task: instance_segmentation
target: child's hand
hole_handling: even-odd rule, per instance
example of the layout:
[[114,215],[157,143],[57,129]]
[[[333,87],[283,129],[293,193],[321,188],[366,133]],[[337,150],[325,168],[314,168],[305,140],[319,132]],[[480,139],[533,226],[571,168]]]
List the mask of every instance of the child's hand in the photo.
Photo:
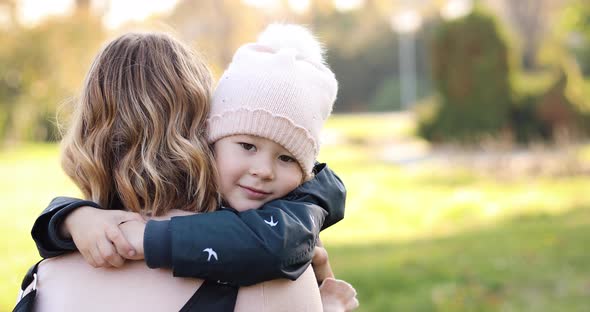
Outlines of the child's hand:
[[318,246],[315,247],[314,251],[314,255],[312,259],[312,266],[319,286],[327,278],[335,278],[328,259],[328,254],[325,248],[320,247],[322,243],[318,242]]
[[146,224],[143,220],[141,221],[132,220],[132,221],[125,222],[119,225],[119,227],[127,240],[135,251],[135,253],[132,257],[120,252],[119,254],[123,255],[124,258],[131,260],[140,260],[144,259],[144,251],[143,247],[144,235]]
[[108,266],[120,267],[124,264],[124,260],[119,253],[126,255],[132,255],[136,253],[119,228],[120,223],[132,220],[136,220],[144,222],[140,214],[119,210],[106,210],[85,206],[76,209],[66,218],[62,227],[62,233],[71,236],[76,246],[87,262],[94,267],[110,267]]
[[319,288],[324,312],[338,312],[351,311],[359,307],[359,302],[356,296],[356,290],[348,283],[342,280],[338,280],[333,278],[326,278]]

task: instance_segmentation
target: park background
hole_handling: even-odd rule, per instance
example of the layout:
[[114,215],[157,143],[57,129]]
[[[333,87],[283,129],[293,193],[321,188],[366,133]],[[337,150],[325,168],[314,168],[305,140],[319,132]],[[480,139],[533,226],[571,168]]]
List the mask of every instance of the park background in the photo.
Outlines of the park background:
[[303,23],[315,31],[327,48],[327,59],[341,86],[334,112],[326,127],[319,161],[326,161],[341,176],[348,189],[346,219],[321,234],[337,276],[355,285],[361,305],[358,311],[588,311],[590,293],[590,167],[590,2],[582,0],[412,0],[257,0],[100,1],[96,0],[0,0],[0,264],[0,311],[12,309],[24,271],[39,258],[29,233],[34,219],[55,195],[81,196],[59,167],[59,127],[67,125],[67,119],[93,55],[106,40],[129,30],[156,30],[172,32],[202,53],[218,78],[239,44],[252,41],[268,22],[279,21]]

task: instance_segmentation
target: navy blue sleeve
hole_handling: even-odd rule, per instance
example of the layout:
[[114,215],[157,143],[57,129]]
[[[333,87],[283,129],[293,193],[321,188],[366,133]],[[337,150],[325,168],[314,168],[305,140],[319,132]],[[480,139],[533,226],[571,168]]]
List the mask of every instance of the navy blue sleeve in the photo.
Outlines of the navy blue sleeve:
[[59,228],[69,213],[78,208],[84,206],[89,206],[101,208],[99,205],[91,201],[82,200],[68,197],[57,197],[52,200],[49,205],[36,220],[31,231],[31,234],[41,257],[46,258],[54,257],[72,251],[77,250],[75,245],[71,238],[62,238],[59,234]]
[[[340,178],[325,164],[321,163],[313,167],[316,174],[314,178],[298,187],[294,191],[283,199],[287,201],[291,201],[295,203],[312,204],[319,206],[327,213],[325,220],[321,228],[323,230],[342,220],[345,212],[346,189]],[[263,207],[273,207],[274,202],[269,202]]]
[[165,267],[172,268],[175,276],[220,280],[236,285],[245,286],[277,278],[295,279],[303,273],[310,263],[320,230],[332,225],[343,218],[346,191],[340,179],[325,165],[319,165],[317,174],[313,179],[305,183],[284,198],[269,202],[259,209],[240,212],[229,209],[191,216],[175,217],[168,221],[149,221],[144,236],[144,247],[146,262],[152,268]]

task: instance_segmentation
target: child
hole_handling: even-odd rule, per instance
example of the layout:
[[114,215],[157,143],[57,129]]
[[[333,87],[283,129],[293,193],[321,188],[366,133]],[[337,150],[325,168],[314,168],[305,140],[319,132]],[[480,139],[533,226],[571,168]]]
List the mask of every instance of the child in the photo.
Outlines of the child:
[[[244,46],[236,54],[234,60],[220,81],[213,103],[214,108],[209,119],[210,129],[209,140],[213,143],[219,172],[220,190],[226,203],[232,208],[205,214],[174,218],[170,221],[149,221],[145,230],[146,263],[151,267],[171,267],[176,275],[226,281],[238,285],[248,285],[264,280],[282,277],[294,279],[303,272],[309,263],[319,230],[337,222],[342,216],[344,188],[338,178],[324,165],[316,166],[316,176],[312,179],[313,164],[318,151],[318,134],[323,122],[329,115],[336,93],[336,82],[332,74],[322,62],[319,44],[312,39],[312,53],[306,54],[291,48],[277,48],[265,43],[262,35],[261,42]],[[89,225],[102,223],[87,219],[88,213],[100,213],[102,220],[123,221],[133,218],[128,216],[105,218],[106,214],[115,212],[78,207],[87,206],[101,207],[95,203],[58,197],[39,218],[33,229],[33,234],[42,256],[54,256],[76,248],[71,241],[60,237],[57,232],[63,221],[82,253],[87,250],[86,259],[93,258],[100,266],[100,257],[109,259],[110,253],[95,247],[100,243],[91,244],[90,249],[83,249],[80,237],[86,235]],[[282,29],[299,29],[299,36],[312,38],[308,33],[294,26],[277,26],[268,28],[267,34],[285,34]],[[110,228],[102,228],[94,232],[102,233],[122,251],[121,240]],[[101,205],[113,208],[114,200],[99,200]],[[232,166],[239,163],[253,165],[246,170]],[[235,162],[225,156],[235,156],[237,151],[241,152],[239,160]],[[143,244],[134,247],[141,257]],[[151,206],[153,214],[158,215],[157,206]],[[120,198],[124,207],[134,209]],[[249,179],[238,175],[249,173]],[[133,227],[133,221],[123,226]],[[277,36],[266,35],[276,41]],[[85,222],[73,222],[87,218]]]
[[[222,76],[213,95],[211,112],[209,120],[209,141],[213,147],[216,166],[219,176],[219,189],[224,205],[241,212],[259,208],[267,203],[285,196],[305,181],[312,179],[314,162],[319,151],[319,134],[324,122],[330,115],[337,91],[337,83],[333,74],[323,62],[321,45],[306,29],[293,25],[270,25],[257,42],[242,46],[235,54],[232,62]],[[143,227],[139,224],[133,233],[125,231],[142,258],[143,246],[157,250],[164,233],[146,236],[143,242]],[[313,267],[318,271],[326,269],[327,273],[318,272],[326,277],[333,276],[327,262],[325,266]],[[271,228],[279,224],[271,214],[263,220]],[[121,226],[129,227],[133,221]],[[153,262],[147,258],[148,265]],[[218,235],[223,235],[221,228]]]

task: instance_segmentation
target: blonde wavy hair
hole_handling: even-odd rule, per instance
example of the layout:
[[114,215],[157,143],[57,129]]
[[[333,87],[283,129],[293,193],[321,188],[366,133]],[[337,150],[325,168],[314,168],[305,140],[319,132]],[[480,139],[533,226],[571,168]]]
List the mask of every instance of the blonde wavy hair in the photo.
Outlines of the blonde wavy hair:
[[87,198],[108,209],[122,209],[154,216],[161,215],[172,208],[201,212],[215,210],[218,204],[215,163],[206,139],[206,121],[210,108],[210,97],[212,90],[212,78],[210,72],[199,56],[170,35],[162,33],[130,33],[121,36],[106,45],[96,56],[86,77],[81,94],[76,103],[70,126],[62,141],[62,167]]

